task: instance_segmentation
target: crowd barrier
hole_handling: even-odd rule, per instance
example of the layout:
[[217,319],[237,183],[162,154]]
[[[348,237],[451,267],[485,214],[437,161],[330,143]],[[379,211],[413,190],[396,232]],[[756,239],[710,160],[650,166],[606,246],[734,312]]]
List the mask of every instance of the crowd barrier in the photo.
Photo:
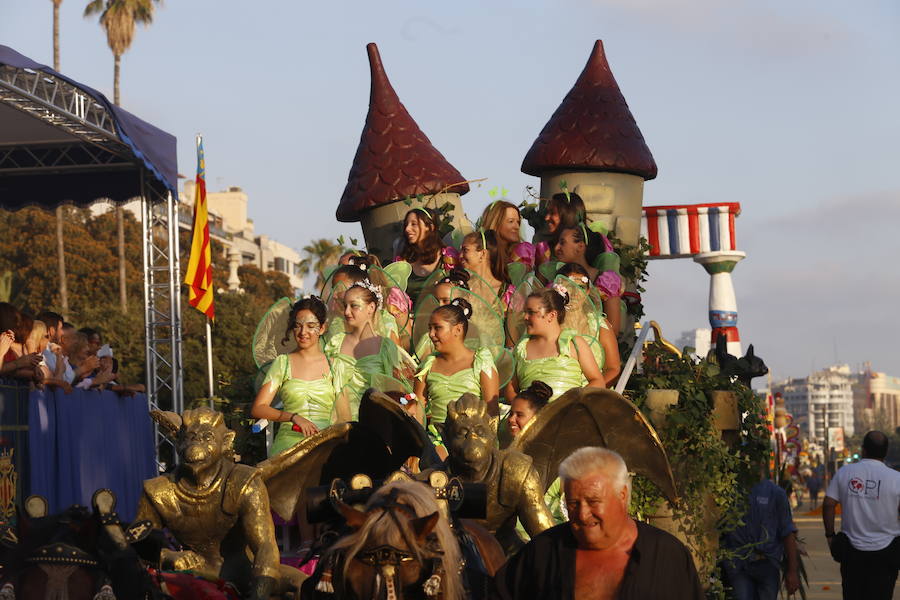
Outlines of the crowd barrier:
[[94,491],[100,488],[109,488],[117,495],[117,512],[124,521],[134,519],[144,480],[156,476],[153,425],[148,412],[146,397],[142,394],[124,398],[110,391],[75,390],[68,394],[59,389],[29,390],[28,386],[4,379],[0,384],[0,453],[13,449],[13,466],[16,472],[16,500],[19,505],[26,495],[39,494],[47,498],[52,513],[76,504],[89,506]]

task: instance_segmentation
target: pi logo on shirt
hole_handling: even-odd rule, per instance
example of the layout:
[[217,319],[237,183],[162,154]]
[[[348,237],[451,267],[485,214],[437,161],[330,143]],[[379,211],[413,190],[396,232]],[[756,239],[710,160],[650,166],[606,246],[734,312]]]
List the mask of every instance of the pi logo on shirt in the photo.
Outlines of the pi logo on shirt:
[[863,497],[871,499],[878,499],[880,496],[880,490],[881,480],[864,480],[855,476],[848,481],[848,488],[851,494],[859,497]]

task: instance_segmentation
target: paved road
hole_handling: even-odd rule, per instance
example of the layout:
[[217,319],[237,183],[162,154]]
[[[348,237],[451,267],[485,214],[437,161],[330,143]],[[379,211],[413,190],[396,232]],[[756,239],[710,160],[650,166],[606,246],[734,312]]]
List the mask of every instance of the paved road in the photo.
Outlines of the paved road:
[[[808,600],[841,600],[841,581],[838,563],[834,562],[828,550],[827,543],[825,539],[821,516],[806,516],[798,511],[794,515],[794,521],[798,528],[799,539],[804,543],[807,554],[803,559],[809,581],[808,594]],[[835,524],[838,529],[840,524]]]
[[[799,511],[795,511],[794,521],[798,528],[798,534],[801,541],[805,543],[805,548],[808,555],[803,557],[809,581],[808,594],[808,600],[842,600],[839,566],[831,557],[825,539],[821,516],[807,516]],[[895,588],[894,598],[900,599],[900,583]],[[836,530],[840,531],[840,517],[836,518]]]

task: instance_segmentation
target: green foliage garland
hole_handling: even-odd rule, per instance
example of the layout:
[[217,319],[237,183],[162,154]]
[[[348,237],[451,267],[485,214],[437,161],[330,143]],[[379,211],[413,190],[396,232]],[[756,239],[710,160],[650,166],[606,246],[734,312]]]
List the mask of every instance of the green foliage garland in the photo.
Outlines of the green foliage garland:
[[[650,417],[646,402],[648,391],[655,389],[673,389],[679,392],[678,404],[670,408],[664,425],[657,429],[670,461],[680,496],[680,504],[676,509],[676,516],[681,517],[681,530],[693,544],[704,565],[714,565],[730,553],[710,546],[705,537],[712,520],[717,534],[729,532],[739,526],[746,507],[746,493],[758,477],[758,464],[768,458],[769,446],[763,406],[749,388],[720,374],[718,365],[706,360],[696,361],[689,356],[677,356],[658,344],[650,344],[645,350],[644,373],[631,376],[625,394]],[[722,440],[720,433],[713,425],[711,392],[720,390],[733,392],[737,396],[739,414],[744,415],[737,443],[732,447]],[[636,518],[646,520],[660,509],[664,501],[655,486],[636,476],[633,488],[631,511]],[[725,598],[723,586],[714,573],[701,573],[701,578],[712,582],[709,592],[710,598]]]

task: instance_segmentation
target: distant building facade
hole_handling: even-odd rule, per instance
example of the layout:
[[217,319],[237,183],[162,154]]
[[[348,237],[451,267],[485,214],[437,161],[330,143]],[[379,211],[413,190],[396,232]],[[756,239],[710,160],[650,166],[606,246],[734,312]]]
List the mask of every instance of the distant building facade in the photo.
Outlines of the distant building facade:
[[854,418],[859,428],[867,430],[879,429],[891,434],[900,424],[900,377],[891,376],[881,372],[873,372],[867,365],[861,372],[854,374],[852,386],[854,402]]
[[[248,217],[248,195],[239,187],[233,186],[219,192],[207,192],[207,201],[211,226],[219,226],[224,234],[223,243],[226,255],[230,260],[236,259],[240,265],[253,264],[263,271],[277,271],[287,275],[293,288],[298,292],[303,289],[304,285],[300,264],[302,259],[300,252],[265,235],[256,235],[253,220]],[[187,220],[187,227],[191,226],[195,185],[193,181],[186,181],[181,198],[181,209],[180,219],[183,225]]]
[[785,401],[785,408],[793,417],[793,422],[800,428],[801,436],[824,446],[827,442],[827,428],[832,427],[843,427],[845,437],[853,436],[855,431],[853,383],[854,377],[848,365],[831,366],[806,377],[786,380],[772,386],[772,394],[781,393]]

